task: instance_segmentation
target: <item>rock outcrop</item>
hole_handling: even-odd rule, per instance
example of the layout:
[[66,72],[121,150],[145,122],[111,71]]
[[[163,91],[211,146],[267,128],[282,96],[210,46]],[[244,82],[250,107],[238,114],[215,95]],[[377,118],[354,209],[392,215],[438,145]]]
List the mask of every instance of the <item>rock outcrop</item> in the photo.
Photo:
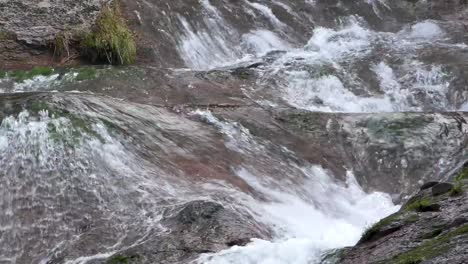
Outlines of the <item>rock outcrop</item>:
[[81,1],[67,0],[63,1],[51,0],[45,0],[41,1],[33,0],[2,0],[0,3],[0,62],[1,60],[0,70],[5,70],[19,68],[28,68],[35,65],[46,65],[55,64],[54,59],[54,54],[52,45],[56,37],[65,34],[72,34],[70,41],[73,41],[74,34],[89,31],[96,19],[103,5],[111,1],[108,0],[91,0]]
[[337,263],[393,263],[398,264],[421,263],[466,263],[468,256],[466,249],[468,241],[468,180],[467,175],[468,167],[464,167],[457,176],[452,179],[452,183],[442,182],[432,186],[426,185],[424,189],[411,198],[399,211],[368,228],[361,239],[355,247],[344,249],[336,253],[339,257]]

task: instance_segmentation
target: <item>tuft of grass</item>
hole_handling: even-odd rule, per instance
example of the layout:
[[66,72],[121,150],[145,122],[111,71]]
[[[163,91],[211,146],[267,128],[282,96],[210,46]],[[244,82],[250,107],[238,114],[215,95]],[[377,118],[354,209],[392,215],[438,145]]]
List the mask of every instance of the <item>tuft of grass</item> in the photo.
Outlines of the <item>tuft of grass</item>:
[[424,212],[431,211],[437,211],[438,209],[438,205],[432,203],[429,199],[425,198],[422,198],[424,199],[414,201],[409,204],[405,206],[405,210],[408,211]]
[[462,180],[459,180],[455,182],[454,186],[450,192],[449,191],[449,195],[453,197],[456,196],[463,194],[463,185],[461,181]]
[[8,74],[4,71],[0,71],[0,79],[2,79],[6,77],[7,75]]
[[53,74],[55,70],[51,67],[46,67],[38,66],[33,68],[33,69],[29,71],[25,71],[21,70],[11,72],[7,74],[6,75],[16,81],[19,82],[29,79],[30,79],[36,76],[48,76]]
[[54,51],[54,56],[62,57],[66,56],[69,57],[70,55],[70,44],[72,36],[71,33],[67,32],[63,32],[55,36],[55,37],[50,44]]
[[122,15],[119,5],[117,4],[110,6],[105,6],[98,17],[93,31],[81,42],[85,53],[93,61],[106,61],[111,64],[130,64],[134,62],[136,55],[136,46],[133,34],[127,25]]
[[359,243],[366,242],[371,240],[379,233],[380,233],[383,227],[387,226],[397,220],[400,215],[399,213],[395,213],[381,220],[365,230],[359,242]]
[[455,180],[458,181],[464,180],[468,179],[468,167],[465,167],[465,169],[464,167],[458,176],[456,176]]

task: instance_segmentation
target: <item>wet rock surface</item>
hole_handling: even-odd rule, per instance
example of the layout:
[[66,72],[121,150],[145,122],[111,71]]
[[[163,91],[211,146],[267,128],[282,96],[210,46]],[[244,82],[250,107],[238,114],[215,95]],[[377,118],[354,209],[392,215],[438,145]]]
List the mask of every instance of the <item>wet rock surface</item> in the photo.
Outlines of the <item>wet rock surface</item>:
[[[203,253],[217,252],[233,245],[242,245],[254,238],[270,238],[273,234],[255,218],[255,214],[242,207],[231,208],[232,198],[208,187],[221,181],[228,185],[230,191],[247,194],[260,200],[268,199],[256,187],[255,182],[250,182],[239,176],[238,167],[254,171],[278,188],[292,188],[308,177],[301,168],[310,164],[319,164],[337,179],[345,179],[347,170],[354,170],[358,181],[370,191],[379,190],[394,194],[395,199],[410,193],[420,185],[420,179],[440,179],[465,157],[467,135],[463,126],[461,130],[457,122],[464,114],[363,114],[359,115],[318,113],[289,109],[266,109],[248,104],[230,105],[201,105],[180,107],[134,103],[97,95],[78,93],[19,93],[2,95],[0,107],[2,118],[20,117],[25,109],[29,110],[29,118],[38,122],[55,122],[68,119],[75,127],[69,137],[48,124],[43,143],[60,150],[62,145],[79,153],[84,149],[96,149],[77,159],[72,155],[63,153],[63,159],[74,159],[73,164],[88,163],[86,172],[98,178],[83,179],[81,170],[71,170],[65,162],[59,171],[50,174],[49,170],[36,172],[45,177],[51,177],[58,184],[83,186],[83,192],[89,192],[86,181],[105,180],[104,185],[119,187],[118,205],[109,201],[103,204],[116,208],[100,209],[100,204],[92,199],[115,199],[114,192],[104,192],[98,197],[77,195],[74,201],[50,200],[62,209],[49,212],[64,215],[71,222],[72,230],[68,221],[51,223],[49,231],[42,231],[34,226],[23,231],[34,236],[36,232],[52,232],[58,228],[70,231],[43,240],[45,247],[22,240],[16,241],[26,247],[35,247],[20,257],[23,262],[46,258],[61,263],[89,255],[91,263],[108,263],[113,259],[128,259],[137,263],[153,263],[157,261],[187,261]],[[113,138],[118,138],[127,159],[135,159],[145,169],[125,164],[126,177],[109,167],[97,151],[106,145],[113,146]],[[420,120],[417,126],[401,127],[390,135],[382,136],[368,123],[376,119],[388,122],[402,122],[409,119]],[[166,192],[164,184],[173,184],[189,198],[193,192],[195,201],[175,206],[178,197]],[[45,256],[43,249],[76,232],[80,234],[79,238],[60,245]],[[38,220],[38,215],[21,210],[14,213],[25,223]],[[133,179],[144,182],[152,178],[165,182],[160,189],[133,183]],[[127,246],[101,256],[114,242],[115,236],[119,236]],[[445,203],[437,203],[421,206],[422,211],[443,211]],[[435,165],[440,156],[431,153],[444,153],[446,168],[427,166],[429,160]],[[5,184],[17,186],[12,177],[17,170],[13,169],[8,172]],[[202,193],[219,202],[201,201],[195,198]],[[376,237],[398,232],[398,225],[380,233]],[[46,195],[55,187],[46,185],[36,195]],[[121,162],[120,151],[113,150],[112,162]],[[197,108],[209,109],[212,114],[194,114]],[[235,137],[225,135],[223,129],[238,131]],[[402,154],[391,155],[403,152],[408,162],[405,167],[401,167]],[[440,125],[450,131],[440,138]],[[11,152],[3,162],[20,157]],[[3,248],[4,254],[13,254],[15,248]],[[158,219],[160,225],[149,224],[147,219]],[[37,204],[33,211],[48,210]],[[416,160],[426,160],[424,169]],[[119,228],[124,222],[128,225],[124,231]],[[109,175],[109,170],[115,179],[97,175]],[[127,210],[118,210],[123,202]],[[382,150],[385,156],[374,155]],[[137,209],[138,214],[128,213]],[[104,128],[106,133],[96,132]],[[431,144],[431,152],[425,148]],[[23,147],[20,139],[18,148]],[[78,212],[85,213],[83,217]]]
[[[467,0],[360,1],[348,0],[285,1],[235,0],[210,1],[206,0],[122,0],[122,10],[139,43],[137,65],[126,67],[91,66],[46,68],[23,72],[9,70],[34,66],[59,64],[48,44],[60,33],[89,29],[106,1],[0,0],[0,209],[4,210],[0,223],[5,232],[0,233],[0,263],[145,263],[188,263],[201,255],[219,252],[234,246],[244,246],[254,238],[272,240],[282,232],[274,225],[265,224],[264,213],[255,205],[281,203],[277,195],[300,197],[313,206],[332,214],[343,213],[327,198],[351,186],[354,178],[367,193],[378,191],[390,194],[396,203],[406,202],[401,210],[369,228],[355,247],[336,250],[330,256],[340,263],[465,263],[467,258],[466,171],[453,174],[466,161],[468,146],[468,113],[458,111],[468,104]],[[328,199],[316,199],[315,192]],[[356,208],[354,199],[347,207]],[[349,197],[338,197],[340,203]]]
[[[468,197],[466,190],[468,186],[467,178],[455,177],[452,187],[448,192],[434,194],[428,189],[422,190],[407,202],[400,211],[382,220],[367,229],[360,241],[355,247],[344,249],[336,263],[465,263],[468,258],[465,246],[468,241],[467,208],[466,204]],[[439,186],[449,186],[448,183],[438,183]]]
[[205,201],[193,201],[169,212],[167,217],[165,217],[162,224],[172,231],[158,236],[152,236],[142,243],[129,249],[117,253],[109,257],[108,260],[91,262],[92,263],[107,263],[112,264],[127,259],[129,263],[156,263],[160,262],[185,263],[195,259],[200,254],[217,252],[235,245],[242,246],[249,242],[251,238],[269,238],[267,230],[263,230],[248,219],[241,217],[230,209],[225,208],[221,205],[213,202]]
[[85,32],[89,30],[93,24],[103,5],[104,4],[110,2],[106,0],[67,1],[47,0],[42,1],[30,0],[5,0],[0,2],[0,61],[4,62],[0,65],[0,70],[5,70],[13,68],[31,67],[33,65],[45,65],[53,63],[53,51],[50,51],[50,45],[59,34],[69,33],[73,36],[77,32]]

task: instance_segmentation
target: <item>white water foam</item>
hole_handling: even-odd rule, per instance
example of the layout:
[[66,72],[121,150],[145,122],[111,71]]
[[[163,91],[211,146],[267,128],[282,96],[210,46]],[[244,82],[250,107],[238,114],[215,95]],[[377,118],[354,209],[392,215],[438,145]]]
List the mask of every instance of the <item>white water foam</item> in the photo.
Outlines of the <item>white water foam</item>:
[[[303,49],[291,49],[266,68],[261,79],[257,82],[257,87],[273,87],[270,89],[279,89],[274,95],[281,94],[281,98],[294,107],[315,111],[334,112],[386,112],[423,111],[425,105],[438,109],[450,109],[450,104],[447,99],[448,88],[450,84],[450,74],[440,65],[425,64],[413,59],[402,58],[403,64],[394,66],[385,60],[365,65],[361,61],[369,60],[367,56],[372,56],[374,47],[380,45],[387,45],[389,50],[398,55],[401,51],[409,54],[414,53],[429,42],[442,40],[444,36],[443,30],[433,21],[424,21],[404,29],[397,33],[388,33],[376,32],[366,28],[358,18],[351,18],[342,28],[334,29],[320,27],[315,29],[313,36]],[[366,80],[371,72],[376,75],[370,77],[379,80],[379,87],[372,87],[373,84]],[[356,72],[357,67],[368,68],[367,72]],[[399,71],[403,67],[406,71]]]
[[290,49],[290,45],[279,37],[278,35],[273,32],[266,30],[257,30],[246,34],[242,35],[242,41],[241,46],[244,47],[247,52],[248,53],[255,57],[259,57],[264,55],[271,51],[278,50],[286,50]]
[[[259,222],[272,228],[275,233],[275,238],[271,241],[256,239],[246,246],[236,246],[218,253],[202,255],[196,262],[207,264],[225,264],[229,263],[250,264],[318,263],[324,253],[328,250],[352,245],[357,242],[365,228],[383,217],[396,211],[400,207],[393,204],[389,195],[381,193],[366,193],[362,190],[351,172],[347,172],[347,181],[343,183],[335,180],[321,166],[310,166],[300,167],[293,163],[285,165],[295,170],[296,175],[285,175],[279,179],[274,179],[257,171],[257,168],[239,168],[236,174],[264,197],[268,202],[260,201],[253,198],[247,199],[243,196],[232,195],[238,200],[238,205],[247,208]],[[213,125],[226,137],[226,147],[241,153],[256,153],[259,160],[265,151],[248,130],[239,124],[220,120],[208,111],[196,111],[191,114],[200,116]]]
[[355,244],[366,227],[384,217],[398,210],[398,206],[393,205],[389,196],[382,193],[375,193],[367,194],[359,187],[352,174],[348,172],[348,179],[345,185],[333,181],[322,168],[314,166],[303,170],[310,177],[304,184],[304,189],[308,190],[308,196],[306,200],[299,198],[297,194],[274,190],[262,185],[259,179],[246,170],[240,170],[239,175],[256,189],[269,196],[275,202],[267,203],[258,202],[250,205],[254,211],[261,215],[261,221],[274,228],[277,233],[276,239],[272,241],[256,239],[246,246],[236,246],[218,253],[202,255],[197,262],[208,264],[283,264],[288,263],[301,264],[318,263],[327,251],[335,248],[339,248]]

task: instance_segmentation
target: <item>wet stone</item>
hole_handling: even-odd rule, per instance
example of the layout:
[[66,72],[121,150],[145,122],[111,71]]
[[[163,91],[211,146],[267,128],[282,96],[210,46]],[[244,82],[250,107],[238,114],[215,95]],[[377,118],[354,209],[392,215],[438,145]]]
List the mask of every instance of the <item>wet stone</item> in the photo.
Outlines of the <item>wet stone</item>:
[[438,184],[440,182],[435,181],[432,181],[428,182],[424,184],[420,187],[420,190],[425,190],[430,188],[433,187],[433,186]]
[[435,196],[441,195],[449,192],[453,188],[453,184],[449,183],[443,182],[437,184],[432,187],[432,195]]

